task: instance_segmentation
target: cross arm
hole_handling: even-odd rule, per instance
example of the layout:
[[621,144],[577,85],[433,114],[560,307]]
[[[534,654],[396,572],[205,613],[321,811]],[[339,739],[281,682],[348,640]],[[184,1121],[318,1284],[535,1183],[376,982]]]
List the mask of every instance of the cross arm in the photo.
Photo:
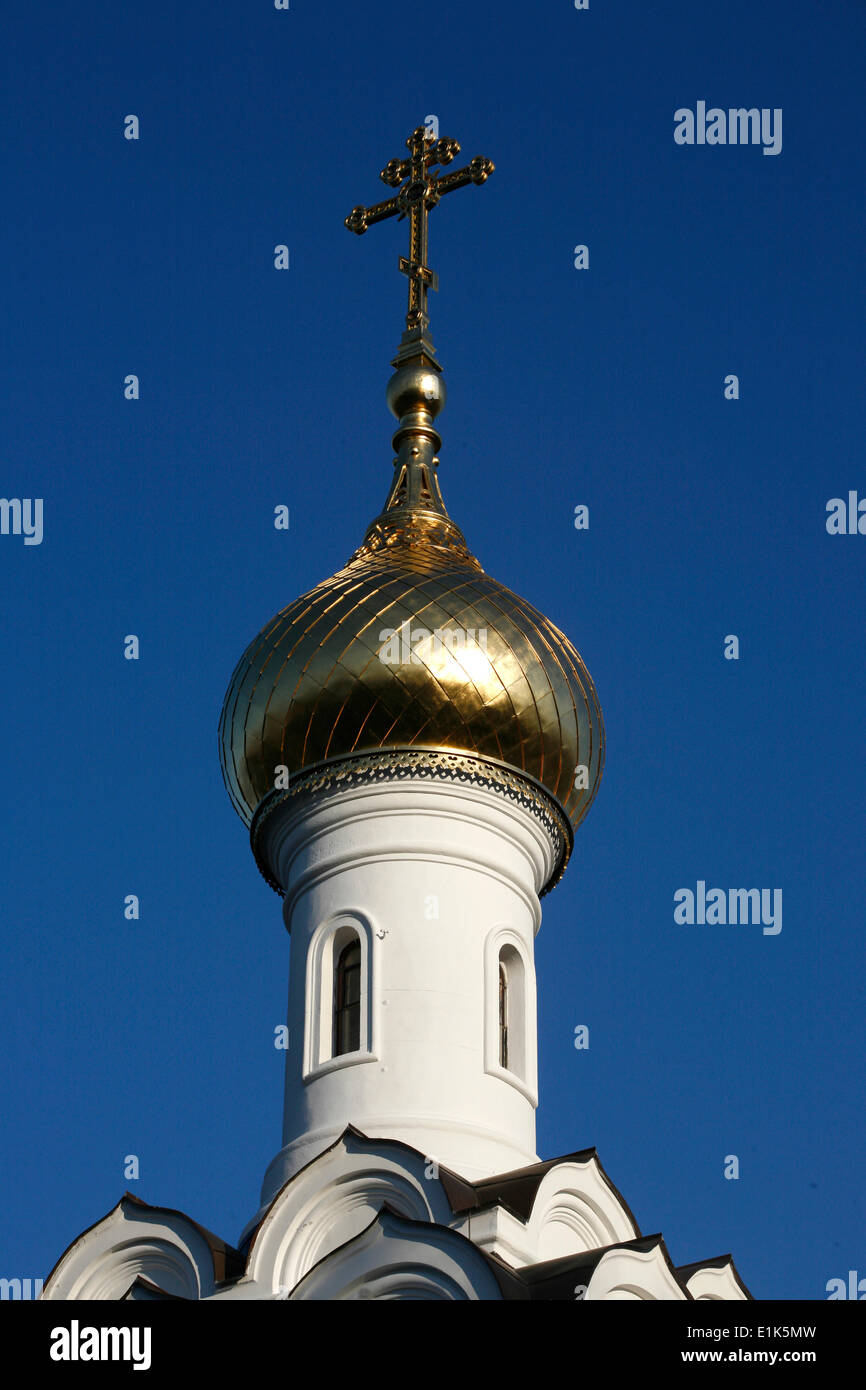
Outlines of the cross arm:
[[345,220],[344,226],[361,236],[371,225],[402,212],[397,198],[393,197],[382,202],[368,207],[362,205],[356,206]]
[[445,194],[470,183],[483,184],[495,168],[494,163],[485,157],[477,156],[471,160],[470,164],[458,170],[438,177],[435,182],[436,191],[441,195]]

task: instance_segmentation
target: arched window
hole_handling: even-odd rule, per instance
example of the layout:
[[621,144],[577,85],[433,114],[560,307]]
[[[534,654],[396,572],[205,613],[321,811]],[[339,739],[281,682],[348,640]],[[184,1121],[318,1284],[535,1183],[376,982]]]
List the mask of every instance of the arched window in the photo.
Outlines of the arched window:
[[312,934],[307,948],[303,1074],[304,1081],[310,1080],[321,1071],[377,1060],[378,1038],[374,1005],[374,933],[371,924],[359,913],[341,912],[321,922]]
[[537,1104],[537,1059],[535,977],[530,933],[520,931],[512,925],[503,923],[492,927],[484,943],[483,966],[483,1040],[485,1072],[514,1087],[523,1094],[534,1108]]
[[498,1011],[499,1033],[499,1063],[504,1069],[508,1069],[508,984],[506,966],[500,957],[499,966],[499,1006]]
[[525,972],[522,958],[514,946],[507,944],[500,949],[498,959],[498,1013],[499,1035],[499,1066],[525,1080],[526,1058],[525,1017]]
[[356,1051],[360,1049],[361,1000],[361,944],[356,935],[340,951],[334,975],[333,1029],[333,1057]]

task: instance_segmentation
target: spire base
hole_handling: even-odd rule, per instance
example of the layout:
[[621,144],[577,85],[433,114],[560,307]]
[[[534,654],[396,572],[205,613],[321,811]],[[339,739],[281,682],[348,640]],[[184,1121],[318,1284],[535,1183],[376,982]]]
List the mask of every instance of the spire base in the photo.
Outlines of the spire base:
[[403,332],[399,348],[391,363],[398,370],[408,364],[416,362],[441,374],[442,368],[436,356],[435,349],[427,329],[427,325],[408,328]]

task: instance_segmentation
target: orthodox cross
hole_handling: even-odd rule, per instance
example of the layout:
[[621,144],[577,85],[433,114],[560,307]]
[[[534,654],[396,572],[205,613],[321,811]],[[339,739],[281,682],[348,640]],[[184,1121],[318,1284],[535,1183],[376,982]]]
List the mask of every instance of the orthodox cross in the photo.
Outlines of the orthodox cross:
[[389,187],[396,188],[403,184],[396,196],[369,207],[356,206],[345,221],[346,228],[360,235],[375,223],[391,217],[409,218],[410,242],[408,258],[400,257],[399,268],[409,279],[407,333],[424,335],[428,326],[427,289],[438,290],[438,276],[427,266],[428,246],[428,214],[443,195],[470,183],[483,184],[496,167],[489,159],[478,156],[462,169],[441,175],[431,172],[436,165],[446,166],[461,152],[459,142],[448,138],[436,138],[423,126],[416,129],[406,142],[411,157],[403,159],[391,159],[379,176]]

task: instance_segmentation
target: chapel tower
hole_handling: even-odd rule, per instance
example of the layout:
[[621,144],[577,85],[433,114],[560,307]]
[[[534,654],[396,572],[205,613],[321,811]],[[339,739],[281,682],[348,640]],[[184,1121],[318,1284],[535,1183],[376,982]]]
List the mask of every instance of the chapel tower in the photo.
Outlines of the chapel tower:
[[400,192],[380,205],[354,208],[345,225],[357,233],[395,213],[409,219],[409,255],[399,262],[409,281],[409,310],[386,396],[396,424],[393,477],[383,509],[344,568],[281,611],[251,643],[235,671],[223,709],[220,737],[224,777],[235,807],[251,828],[252,849],[264,877],[282,895],[291,948],[284,1147],[267,1174],[262,1201],[352,1123],[368,1135],[399,1138],[473,1179],[535,1161],[537,1067],[534,938],[541,922],[540,897],[558,881],[602,774],[604,728],[594,686],[576,649],[547,618],[484,571],[444,506],[438,475],[443,379],[430,336],[426,293],[437,281],[427,263],[428,215],[447,191],[488,179],[493,163],[480,157],[455,172],[436,173],[460,152],[456,141],[430,138],[422,127],[408,139],[409,158],[389,162],[380,177]]
[[644,1236],[592,1148],[542,1162],[536,1155],[537,1049],[534,947],[543,896],[559,881],[602,774],[605,736],[596,692],[580,655],[550,620],[484,571],[444,506],[438,479],[438,419],[446,394],[429,330],[427,294],[437,283],[427,253],[428,215],[448,191],[488,179],[494,165],[480,157],[447,174],[460,146],[418,128],[407,141],[409,158],[391,160],[380,176],[397,193],[382,203],[353,209],[345,224],[356,234],[393,215],[409,220],[408,314],[386,395],[395,418],[393,477],[384,506],[343,568],[276,614],[242,655],[224,700],[219,735],[223,775],[263,876],[280,895],[291,945],[283,1144],[265,1174],[258,1210],[233,1247],[174,1208],[150,1205],[130,1193],[70,1245],[45,1283],[45,1299],[218,1300],[672,1300],[749,1298],[729,1255],[675,1268],[661,1235]]

